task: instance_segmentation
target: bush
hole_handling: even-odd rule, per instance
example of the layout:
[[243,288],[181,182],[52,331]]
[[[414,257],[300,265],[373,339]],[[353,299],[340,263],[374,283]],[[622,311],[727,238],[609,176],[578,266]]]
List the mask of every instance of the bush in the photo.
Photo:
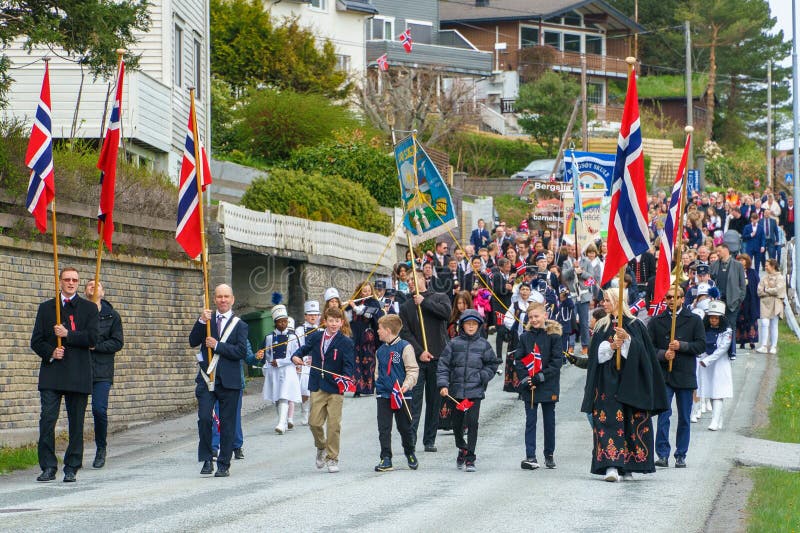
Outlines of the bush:
[[337,175],[361,184],[382,206],[392,207],[400,205],[400,192],[395,159],[378,138],[367,140],[365,134],[360,130],[345,132],[337,132],[334,139],[325,141],[312,147],[301,148],[293,152],[291,158],[283,165],[287,168],[311,172],[318,172],[326,176]]
[[706,162],[706,178],[709,183],[725,189],[729,187],[742,191],[752,191],[758,189],[757,182],[763,183],[765,176],[764,155],[757,147],[749,147],[732,154],[723,154],[714,143],[706,143],[702,148],[707,157]]
[[274,213],[339,224],[361,230],[388,235],[392,229],[389,217],[381,213],[377,202],[362,185],[338,176],[324,176],[318,172],[308,173],[296,170],[272,169],[269,178],[256,178],[242,197],[241,204],[250,209],[258,211],[268,210]]
[[271,89],[252,91],[251,95],[234,114],[234,136],[235,144],[240,150],[258,158],[273,162],[289,158],[292,151],[303,146],[312,146],[331,138],[333,131],[355,128],[360,124],[346,107],[334,104],[324,96],[313,94],[302,94],[291,91],[279,91]]
[[438,147],[450,153],[451,163],[457,171],[462,171],[474,177],[506,177],[522,169],[535,159],[545,158],[545,152],[541,147],[519,139],[515,140],[468,132],[460,132],[445,139]]

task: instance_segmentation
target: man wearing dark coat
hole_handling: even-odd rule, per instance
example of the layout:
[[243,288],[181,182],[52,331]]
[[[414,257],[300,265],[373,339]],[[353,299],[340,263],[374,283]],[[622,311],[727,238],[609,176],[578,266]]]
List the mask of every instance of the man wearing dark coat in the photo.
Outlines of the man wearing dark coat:
[[[198,401],[198,429],[199,435],[198,460],[204,462],[200,474],[205,475],[213,473],[212,456],[212,414],[215,402],[219,401],[220,447],[215,477],[228,477],[236,427],[235,421],[240,393],[244,386],[240,363],[247,355],[248,325],[233,314],[234,295],[230,286],[222,284],[214,289],[214,300],[216,311],[205,309],[195,324],[189,336],[189,344],[193,347],[199,347],[198,360],[200,367],[196,380],[195,394]],[[210,381],[208,369],[210,362],[217,360],[213,382]],[[210,321],[211,336],[207,335],[206,324]],[[209,362],[209,351],[212,358]]]
[[[676,434],[675,459],[675,467],[682,468],[686,466],[685,462],[690,440],[690,418],[693,399],[693,391],[697,388],[696,369],[698,355],[704,354],[706,349],[705,331],[701,318],[683,306],[684,291],[680,288],[671,287],[666,296],[667,311],[650,320],[648,324],[648,332],[661,365],[666,388],[668,407],[658,418],[655,449],[659,458],[655,464],[660,467],[667,467],[670,452],[669,433],[672,398],[675,397],[678,414],[678,425]],[[678,314],[676,315],[675,340],[670,341],[673,303],[676,298]],[[673,361],[671,372],[669,368],[669,360]]]
[[[452,311],[449,296],[434,291],[427,287],[424,277],[421,272],[416,272],[409,281],[411,290],[409,299],[401,305],[399,315],[403,323],[403,327],[400,333],[401,338],[407,341],[413,346],[419,367],[419,376],[412,393],[412,425],[415,444],[422,412],[423,394],[426,402],[423,444],[426,452],[437,452],[435,442],[438,425],[441,400],[436,381],[438,360],[448,341],[447,326]],[[418,307],[422,310],[422,325],[420,321]],[[414,282],[420,291],[418,296],[415,291]],[[427,340],[427,350],[423,342]]]
[[[75,482],[77,471],[82,467],[83,447],[83,428],[88,396],[92,391],[92,364],[90,349],[95,346],[98,326],[98,313],[96,305],[78,296],[79,276],[76,269],[69,267],[60,272],[60,293],[57,299],[49,299],[39,305],[31,341],[31,348],[41,359],[38,387],[40,395],[41,411],[39,427],[38,456],[42,474],[36,478],[40,482],[54,481],[57,468],[57,459],[55,453],[55,429],[63,396],[66,406],[68,418],[69,441],[64,457],[64,482]],[[60,323],[56,321],[56,304],[61,306]],[[56,346],[59,338],[62,346]]]

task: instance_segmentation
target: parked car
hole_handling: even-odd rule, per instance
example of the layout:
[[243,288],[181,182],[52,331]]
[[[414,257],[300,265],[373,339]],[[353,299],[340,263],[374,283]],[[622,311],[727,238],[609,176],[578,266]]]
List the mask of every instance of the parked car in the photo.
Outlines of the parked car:
[[[511,178],[518,179],[534,179],[549,180],[554,165],[556,161],[555,159],[543,159],[533,161],[522,170],[511,175]],[[563,162],[557,170],[556,176],[556,180],[563,181]]]

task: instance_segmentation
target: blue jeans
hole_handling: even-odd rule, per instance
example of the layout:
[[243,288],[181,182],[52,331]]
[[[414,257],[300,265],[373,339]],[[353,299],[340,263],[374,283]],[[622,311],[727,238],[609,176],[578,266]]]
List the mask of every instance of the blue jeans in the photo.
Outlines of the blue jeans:
[[107,415],[109,394],[112,383],[105,381],[102,381],[93,383],[91,399],[92,414],[94,421],[94,428],[96,448],[105,448],[107,445],[107,439],[108,417]]
[[690,417],[693,400],[692,389],[676,389],[666,384],[667,399],[669,407],[666,411],[658,415],[656,439],[656,452],[659,458],[667,458],[670,454],[669,433],[672,410],[672,400],[674,395],[678,413],[678,423],[676,437],[675,457],[685,458],[688,451],[690,439]]
[[[243,447],[243,436],[241,424],[241,409],[243,390],[240,392],[236,410],[236,416],[235,420],[236,428],[233,448],[236,449]],[[212,423],[212,447],[215,451],[219,451],[220,441],[220,434],[215,423]],[[214,409],[217,416],[219,419],[219,400],[214,404]]]
[[541,406],[542,410],[543,427],[544,435],[544,455],[549,456],[553,455],[555,446],[555,402],[537,403],[531,408],[529,400],[524,401],[526,417],[525,434],[525,438],[526,458],[532,458],[536,456],[536,437],[537,415],[538,407]]

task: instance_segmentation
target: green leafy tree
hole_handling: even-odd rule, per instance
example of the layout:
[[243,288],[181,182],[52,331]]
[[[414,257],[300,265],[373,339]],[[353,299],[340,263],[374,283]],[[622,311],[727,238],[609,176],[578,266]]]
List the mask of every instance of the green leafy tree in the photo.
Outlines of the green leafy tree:
[[363,185],[381,206],[391,207],[400,205],[400,192],[395,159],[379,138],[367,139],[361,130],[336,132],[333,139],[326,140],[314,146],[301,148],[293,152],[285,167],[310,172],[316,171],[324,175],[335,175],[343,177]]
[[[554,156],[560,144],[565,131],[576,100],[580,93],[580,85],[571,77],[551,71],[547,71],[537,81],[520,85],[519,96],[515,103],[518,113],[522,114],[518,122],[524,131],[532,136],[537,144],[545,150],[548,156]],[[573,135],[580,130],[579,117],[573,129]]]
[[389,217],[381,213],[377,202],[362,185],[338,176],[324,176],[318,172],[308,173],[296,170],[272,169],[269,178],[256,178],[242,197],[241,204],[250,209],[258,211],[268,210],[275,213],[322,221],[335,223],[361,230],[388,235],[392,229]]
[[288,18],[277,24],[260,0],[211,0],[211,69],[213,74],[228,82],[238,94],[253,84],[305,92],[315,92],[336,98],[345,97],[350,88],[346,81],[347,75],[336,68],[337,60],[333,44],[327,40],[319,47],[312,32],[300,26],[297,18]]
[[[61,47],[68,56],[76,57],[81,65],[87,66],[93,77],[107,77],[113,73],[117,62],[116,49],[130,47],[136,40],[134,33],[138,31],[146,31],[150,25],[147,0],[14,0],[4,3],[0,15],[0,44],[6,46],[14,39],[20,36],[26,36],[25,47],[29,50],[38,45]],[[7,73],[9,62],[5,56],[0,56],[0,106],[6,104],[5,95],[11,83]],[[128,56],[127,63],[130,68],[136,68],[138,56]]]

